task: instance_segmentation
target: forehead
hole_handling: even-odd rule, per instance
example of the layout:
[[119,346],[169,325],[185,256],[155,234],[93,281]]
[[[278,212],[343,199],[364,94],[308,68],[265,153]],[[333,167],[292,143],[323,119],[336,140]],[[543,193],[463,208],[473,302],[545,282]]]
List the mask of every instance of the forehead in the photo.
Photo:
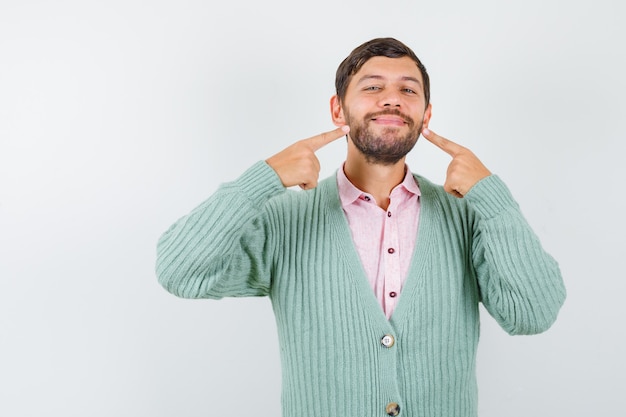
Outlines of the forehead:
[[381,56],[377,56],[371,58],[365,62],[358,72],[353,75],[350,84],[357,84],[365,81],[369,79],[380,79],[386,81],[392,81],[403,80],[416,82],[423,86],[423,81],[421,73],[417,65],[412,59],[407,56],[399,58],[390,58]]

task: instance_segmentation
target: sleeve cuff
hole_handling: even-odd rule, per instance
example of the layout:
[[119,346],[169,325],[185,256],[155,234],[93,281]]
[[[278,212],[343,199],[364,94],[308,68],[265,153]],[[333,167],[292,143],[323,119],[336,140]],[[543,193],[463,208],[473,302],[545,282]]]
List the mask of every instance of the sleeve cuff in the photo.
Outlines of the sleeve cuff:
[[483,218],[488,219],[493,217],[506,210],[510,209],[519,210],[519,206],[513,197],[508,188],[500,178],[496,175],[490,175],[474,185],[464,197],[470,204],[471,207]]
[[242,192],[244,196],[258,205],[264,203],[271,198],[282,193],[286,190],[275,171],[264,161],[258,161],[244,172],[235,182]]

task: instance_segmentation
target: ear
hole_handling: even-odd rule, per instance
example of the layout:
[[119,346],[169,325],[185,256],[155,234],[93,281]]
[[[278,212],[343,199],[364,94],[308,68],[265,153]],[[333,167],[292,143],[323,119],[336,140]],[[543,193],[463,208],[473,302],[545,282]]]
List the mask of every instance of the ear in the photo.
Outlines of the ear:
[[423,124],[422,129],[424,129],[428,127],[430,119],[432,115],[432,104],[429,104],[424,114],[423,119]]
[[332,121],[335,126],[342,126],[346,124],[344,116],[342,107],[338,95],[333,95],[330,100],[330,105],[331,115]]

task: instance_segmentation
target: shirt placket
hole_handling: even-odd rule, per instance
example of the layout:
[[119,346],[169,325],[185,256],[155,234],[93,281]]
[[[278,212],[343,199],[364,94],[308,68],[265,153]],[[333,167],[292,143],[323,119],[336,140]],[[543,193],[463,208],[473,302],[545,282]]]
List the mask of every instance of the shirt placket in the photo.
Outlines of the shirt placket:
[[386,215],[384,223],[384,237],[381,256],[385,258],[384,283],[384,300],[386,317],[390,317],[397,303],[401,289],[401,281],[400,246],[398,228],[398,223],[396,219],[395,210],[397,206],[390,202]]

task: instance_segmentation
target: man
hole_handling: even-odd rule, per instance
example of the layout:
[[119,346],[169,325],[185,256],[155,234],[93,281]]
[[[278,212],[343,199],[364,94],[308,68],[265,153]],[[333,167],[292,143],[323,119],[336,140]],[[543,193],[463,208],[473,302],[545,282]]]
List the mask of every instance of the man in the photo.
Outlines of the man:
[[[157,275],[162,286],[180,297],[217,299],[226,296],[270,296],[278,328],[283,374],[283,416],[413,416],[468,417],[477,415],[475,362],[479,331],[479,301],[509,334],[535,334],[551,327],[566,295],[557,263],[544,251],[505,185],[471,151],[428,130],[431,113],[428,73],[410,48],[392,38],[372,39],[355,49],[337,68],[336,95],[331,98],[331,118],[338,129],[300,141],[264,161],[257,162],[234,181],[222,185],[213,196],[167,230],[158,243]],[[452,157],[443,188],[409,171],[404,159],[421,134]],[[347,158],[337,174],[318,183],[320,165],[314,151],[343,136],[347,136]],[[305,191],[286,189],[298,185]]]

